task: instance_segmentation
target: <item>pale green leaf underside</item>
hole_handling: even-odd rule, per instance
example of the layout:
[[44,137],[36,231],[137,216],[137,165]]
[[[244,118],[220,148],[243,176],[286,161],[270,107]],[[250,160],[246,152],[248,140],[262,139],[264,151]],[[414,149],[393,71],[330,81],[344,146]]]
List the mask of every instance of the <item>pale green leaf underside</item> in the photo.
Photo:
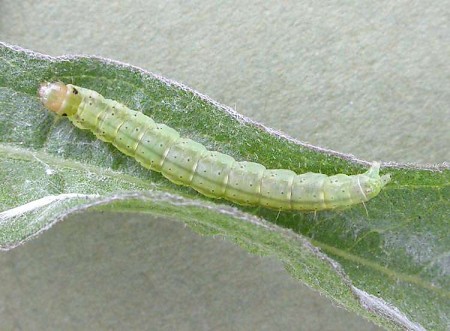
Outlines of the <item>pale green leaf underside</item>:
[[[287,168],[299,173],[310,171],[329,174],[340,173],[354,174],[365,170],[364,164],[347,157],[322,151],[279,137],[188,89],[132,67],[96,58],[51,58],[1,45],[0,50],[0,194],[0,248],[9,249],[45,230],[69,213],[89,208],[113,211],[124,211],[164,215],[185,222],[200,233],[224,235],[254,253],[275,255],[284,262],[292,275],[352,310],[390,328],[407,327],[411,329],[446,329],[450,323],[450,247],[449,224],[450,170],[443,166],[438,170],[393,167],[381,169],[392,174],[393,181],[376,198],[367,204],[368,216],[362,205],[345,211],[312,213],[288,212],[279,213],[261,208],[244,208],[222,201],[210,200],[187,188],[174,185],[160,175],[142,168],[133,160],[121,154],[108,145],[96,140],[92,134],[74,128],[66,119],[56,118],[40,105],[36,93],[40,82],[59,80],[93,89],[134,109],[139,109],[149,116],[178,130],[182,135],[241,160],[257,161],[271,168]],[[310,244],[321,248],[322,254]]]

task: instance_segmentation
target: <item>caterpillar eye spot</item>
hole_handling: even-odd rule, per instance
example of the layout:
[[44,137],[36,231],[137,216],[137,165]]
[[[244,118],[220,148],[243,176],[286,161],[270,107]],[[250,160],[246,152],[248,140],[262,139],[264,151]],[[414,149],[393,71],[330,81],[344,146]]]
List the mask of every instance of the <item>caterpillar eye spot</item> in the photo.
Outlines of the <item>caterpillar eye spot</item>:
[[[163,124],[156,123],[149,117],[115,101],[106,99],[94,91],[70,84],[50,83],[40,86],[39,94],[45,107],[64,116],[79,127],[88,128],[102,140],[112,144],[129,155],[133,155],[144,167],[160,172],[175,183],[190,186],[201,192],[207,192],[209,196],[226,199],[239,204],[258,205],[279,210],[316,211],[351,206],[374,198],[390,180],[390,175],[379,176],[380,163],[374,162],[369,170],[344,181],[339,177],[329,177],[316,173],[297,174],[285,169],[267,169],[259,163],[239,162],[230,156],[208,150],[202,145],[180,136],[177,132]],[[181,152],[172,158],[172,162],[164,162],[170,150],[176,143]],[[70,101],[77,94],[76,100],[83,100],[76,110],[73,105],[78,104]],[[54,100],[58,107],[57,112],[47,100]],[[356,178],[359,186],[358,190],[355,189]],[[72,93],[59,93],[62,89]],[[222,176],[222,171],[226,171],[226,176]],[[53,95],[57,90],[59,94]],[[139,122],[134,118],[139,117]],[[134,133],[141,132],[145,135]]]

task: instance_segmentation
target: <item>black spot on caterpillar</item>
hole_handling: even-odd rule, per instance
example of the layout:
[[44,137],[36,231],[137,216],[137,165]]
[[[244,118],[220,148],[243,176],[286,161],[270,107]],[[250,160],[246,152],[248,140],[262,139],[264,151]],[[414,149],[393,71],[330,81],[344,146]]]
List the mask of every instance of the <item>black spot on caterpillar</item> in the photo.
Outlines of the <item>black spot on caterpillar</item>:
[[233,157],[214,151],[209,151],[200,143],[181,137],[177,131],[163,124],[156,123],[149,117],[115,101],[104,98],[95,91],[72,85],[59,82],[42,84],[39,90],[41,100],[45,107],[60,115],[66,115],[75,126],[92,131],[99,139],[112,144],[122,152],[134,158],[145,167],[162,173],[165,177],[176,184],[189,186],[208,197],[226,199],[238,204],[259,206],[280,210],[318,211],[322,210],[339,209],[365,202],[376,196],[390,180],[390,175],[379,176],[380,163],[375,162],[365,173],[351,176],[340,174],[329,176],[318,173],[297,174],[288,169],[267,169],[259,163],[242,161],[238,162]]

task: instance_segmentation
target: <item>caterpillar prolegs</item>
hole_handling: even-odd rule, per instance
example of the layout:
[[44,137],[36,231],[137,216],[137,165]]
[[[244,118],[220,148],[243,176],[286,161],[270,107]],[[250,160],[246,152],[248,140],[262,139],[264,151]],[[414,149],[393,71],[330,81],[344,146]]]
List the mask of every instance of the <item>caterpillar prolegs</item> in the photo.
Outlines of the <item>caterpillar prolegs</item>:
[[318,173],[297,174],[290,170],[282,169],[267,169],[261,164],[246,161],[238,162],[232,157],[219,152],[209,151],[200,143],[181,137],[177,131],[163,124],[155,123],[153,119],[137,111],[131,110],[124,105],[112,100],[106,99],[95,91],[72,85],[57,82],[40,85],[39,94],[42,102],[46,108],[60,115],[66,115],[75,126],[92,131],[101,140],[111,143],[122,152],[134,158],[146,168],[160,172],[171,181],[177,184],[189,186],[208,197],[226,199],[238,204],[260,206],[281,210],[318,211],[332,209],[339,209],[364,202],[376,196],[390,180],[390,175],[379,176],[379,163],[374,162],[368,171],[362,174],[348,176],[344,174],[329,176]]

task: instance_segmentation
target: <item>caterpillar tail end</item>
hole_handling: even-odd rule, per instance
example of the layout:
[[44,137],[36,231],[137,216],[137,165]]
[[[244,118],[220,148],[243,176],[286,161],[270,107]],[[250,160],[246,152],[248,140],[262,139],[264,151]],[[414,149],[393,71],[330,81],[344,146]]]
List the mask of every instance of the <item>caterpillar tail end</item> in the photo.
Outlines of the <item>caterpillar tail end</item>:
[[379,174],[380,166],[380,162],[378,162],[374,161],[368,171],[365,174],[365,175],[373,179],[379,180],[380,184],[380,188],[384,187],[386,184],[390,182],[391,178],[390,174],[387,174],[381,176],[381,178]]
[[390,174],[386,174],[382,176],[381,177],[381,181],[383,185],[383,187],[391,181],[391,177]]

